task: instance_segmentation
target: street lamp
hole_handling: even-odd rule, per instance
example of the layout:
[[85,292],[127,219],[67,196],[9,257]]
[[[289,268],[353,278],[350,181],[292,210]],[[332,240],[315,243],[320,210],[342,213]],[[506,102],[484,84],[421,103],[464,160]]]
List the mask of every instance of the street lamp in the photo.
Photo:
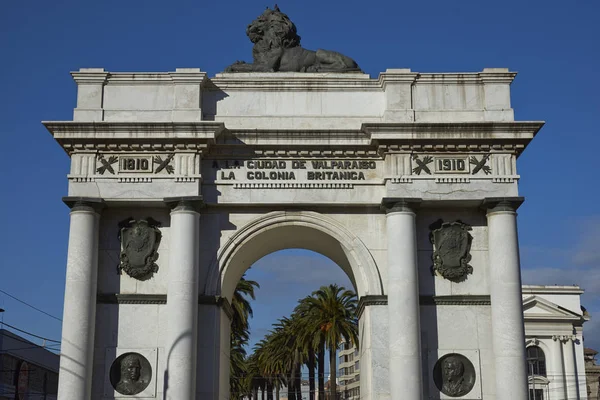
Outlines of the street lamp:
[[529,390],[529,388],[528,388],[529,396],[530,400],[537,400],[536,398],[535,383],[534,362],[537,361],[537,357],[529,357],[526,359],[529,365],[530,369],[530,374],[532,386],[532,390]]

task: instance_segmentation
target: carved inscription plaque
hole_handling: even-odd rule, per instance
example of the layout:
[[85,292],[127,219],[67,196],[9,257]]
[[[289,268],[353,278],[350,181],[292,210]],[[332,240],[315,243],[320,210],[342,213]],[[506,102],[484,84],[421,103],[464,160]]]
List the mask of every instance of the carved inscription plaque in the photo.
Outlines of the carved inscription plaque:
[[119,159],[119,172],[140,172],[153,173],[153,160],[151,156],[146,156],[142,157],[138,156],[120,156]]
[[454,173],[469,174],[469,163],[467,157],[435,157],[435,172],[444,174],[447,173]]
[[263,159],[259,160],[212,160],[210,166],[215,173],[215,181],[271,182],[275,181],[300,182],[322,182],[365,181],[374,179],[378,177],[378,169],[382,169],[383,165],[381,160],[322,159],[316,160],[292,160]]

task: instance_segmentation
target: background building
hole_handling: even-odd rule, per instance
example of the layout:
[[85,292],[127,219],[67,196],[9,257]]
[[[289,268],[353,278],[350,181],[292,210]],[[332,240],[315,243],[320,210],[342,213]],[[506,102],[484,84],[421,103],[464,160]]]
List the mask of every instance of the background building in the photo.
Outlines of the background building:
[[[588,399],[588,394],[591,390],[591,399],[598,399],[598,380],[600,376],[600,366],[595,365],[594,357],[596,353],[590,349],[584,358],[583,325],[590,317],[581,306],[580,299],[583,290],[577,286],[540,286],[524,285],[522,288],[528,368],[528,378],[531,400]],[[355,348],[344,345],[339,354],[340,399],[355,400],[360,398],[359,388],[360,374],[359,354]],[[586,373],[588,382],[586,388]]]
[[583,323],[589,319],[589,315],[583,311],[580,302],[580,295],[584,292],[577,286],[523,286],[523,303],[528,366],[529,370],[529,385],[531,400],[587,399],[583,337]]
[[59,355],[52,352],[13,333],[4,329],[0,329],[0,400],[53,400],[57,398],[59,361]]
[[588,400],[597,400],[600,398],[599,394],[600,386],[600,365],[597,365],[595,356],[599,353],[595,350],[588,348],[584,348],[585,366],[586,378],[587,384],[587,388]]
[[340,399],[359,399],[360,395],[360,358],[359,351],[354,347],[344,343],[343,347],[339,352],[339,363],[338,361],[339,371],[338,375],[339,383]]

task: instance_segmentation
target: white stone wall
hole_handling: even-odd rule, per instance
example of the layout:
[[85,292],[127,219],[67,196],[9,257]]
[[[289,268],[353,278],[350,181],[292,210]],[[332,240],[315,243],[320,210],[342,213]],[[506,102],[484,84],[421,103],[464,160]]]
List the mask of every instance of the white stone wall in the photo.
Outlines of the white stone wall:
[[212,120],[225,122],[230,129],[312,129],[318,123],[320,129],[357,129],[364,122],[436,122],[513,121],[514,115],[510,103],[510,84],[516,74],[502,68],[485,69],[478,73],[416,73],[405,69],[387,70],[374,79],[365,74],[307,73],[221,73],[210,79],[198,69],[189,68],[167,73],[109,73],[101,69],[84,69],[72,73],[80,88],[74,121],[187,121]]
[[[369,300],[360,318],[361,346],[361,399],[397,399],[398,393],[390,393],[390,364],[404,360],[402,350],[390,345],[390,333],[399,329],[398,320],[392,327],[384,297],[390,295],[388,263],[392,252],[386,235],[392,227],[381,205],[399,198],[422,199],[416,210],[416,266],[409,256],[395,267],[415,269],[419,278],[413,282],[422,302],[411,310],[397,303],[399,314],[420,317],[424,391],[427,398],[438,398],[429,373],[437,357],[452,351],[464,353],[474,363],[478,378],[471,398],[494,399],[498,391],[492,342],[494,334],[489,296],[492,292],[485,199],[518,197],[516,159],[540,128],[541,122],[515,122],[510,102],[510,85],[515,75],[506,69],[488,69],[475,73],[418,73],[407,70],[387,70],[374,79],[364,74],[307,74],[287,73],[219,74],[211,79],[198,69],[181,69],[165,73],[114,73],[94,68],[71,73],[78,85],[77,105],[71,122],[46,122],[47,127],[71,158],[68,195],[72,198],[97,198],[104,202],[100,226],[92,398],[103,399],[114,395],[106,380],[108,363],[124,351],[134,350],[153,355],[154,383],[146,398],[168,398],[168,326],[172,320],[166,302],[169,277],[170,241],[171,217],[164,198],[201,196],[206,207],[200,210],[199,240],[185,260],[198,260],[198,329],[196,398],[214,400],[226,399],[228,385],[229,321],[222,297],[230,299],[236,282],[250,265],[270,252],[292,247],[308,248],[329,257],[348,274],[360,297]],[[136,220],[150,217],[161,222],[162,240],[158,249],[160,270],[151,278],[142,282],[117,272],[120,250],[117,224],[130,216]],[[446,222],[460,220],[472,227],[471,263],[474,272],[459,284],[431,274],[430,224],[441,218]],[[396,221],[401,232],[412,230],[412,217]],[[188,225],[195,225],[195,217],[187,216]]]

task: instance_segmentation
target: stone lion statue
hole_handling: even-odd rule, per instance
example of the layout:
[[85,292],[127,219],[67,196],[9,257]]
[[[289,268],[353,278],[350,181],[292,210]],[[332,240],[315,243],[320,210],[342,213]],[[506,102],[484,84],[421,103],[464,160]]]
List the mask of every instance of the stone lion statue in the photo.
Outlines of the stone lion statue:
[[319,49],[315,51],[305,49],[300,46],[300,37],[297,33],[296,27],[286,14],[282,13],[276,4],[273,10],[268,8],[247,27],[246,34],[254,44],[252,53],[254,62],[250,63],[238,61],[226,68],[225,72],[356,72],[361,72],[356,62],[350,58],[337,52]]

